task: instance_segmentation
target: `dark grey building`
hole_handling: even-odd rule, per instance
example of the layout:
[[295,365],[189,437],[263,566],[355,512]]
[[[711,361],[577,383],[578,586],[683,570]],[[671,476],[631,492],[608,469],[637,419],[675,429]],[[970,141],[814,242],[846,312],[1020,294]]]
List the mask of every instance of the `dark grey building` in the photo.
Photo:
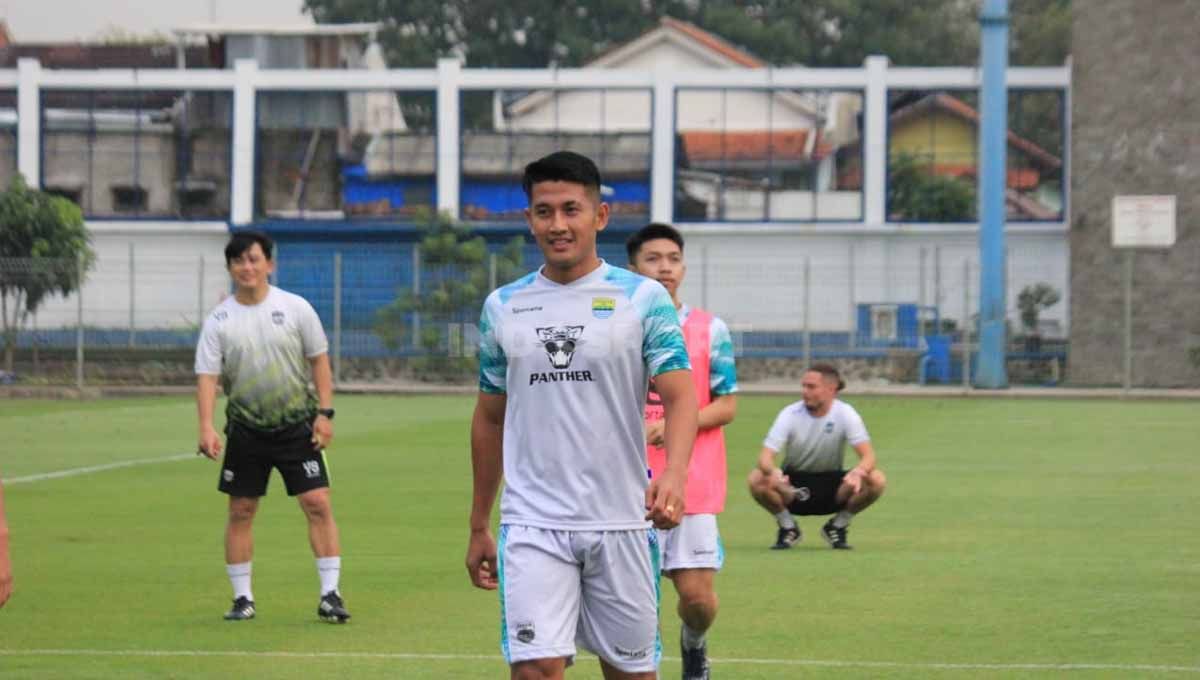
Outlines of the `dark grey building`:
[[1200,3],[1193,0],[1091,0],[1073,3],[1073,60],[1071,184],[1071,316],[1069,378],[1073,384],[1120,385],[1123,372],[1123,253],[1111,247],[1111,202],[1114,195],[1164,194],[1177,196],[1176,245],[1168,250],[1138,250],[1134,256],[1132,385],[1146,387],[1200,386],[1200,89],[1195,86],[1194,70],[1200,63]]

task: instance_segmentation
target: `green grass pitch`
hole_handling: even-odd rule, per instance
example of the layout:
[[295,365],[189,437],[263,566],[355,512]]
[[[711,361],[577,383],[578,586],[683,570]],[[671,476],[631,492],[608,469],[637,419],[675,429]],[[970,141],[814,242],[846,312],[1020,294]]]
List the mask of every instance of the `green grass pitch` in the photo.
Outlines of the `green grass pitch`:
[[[791,551],[773,552],[774,522],[750,501],[743,482],[775,413],[790,397],[742,397],[737,421],[728,428],[731,493],[721,524],[728,562],[716,581],[722,608],[709,640],[717,678],[1121,678],[1200,674],[1200,455],[1200,410],[1195,403],[978,399],[848,398],[864,416],[891,486],[886,496],[852,524],[853,552],[833,552],[818,538],[819,519],[801,521],[806,540]],[[275,476],[257,522],[253,580],[259,618],[235,625],[220,619],[230,602],[221,549],[225,498],[216,492],[217,464],[194,457],[31,481],[22,478],[62,470],[186,454],[195,448],[194,406],[187,398],[60,402],[0,401],[0,471],[5,479],[17,594],[0,613],[0,678],[294,678],[298,677],[507,678],[500,652],[497,596],[471,588],[463,566],[471,480],[467,435],[471,397],[340,396],[336,443],[329,453],[344,554],[342,589],[355,619],[347,626],[322,625],[315,616],[318,584],[300,513]],[[679,677],[678,628],[673,590],[663,581],[663,678]],[[599,679],[596,660],[583,655],[568,677]]]

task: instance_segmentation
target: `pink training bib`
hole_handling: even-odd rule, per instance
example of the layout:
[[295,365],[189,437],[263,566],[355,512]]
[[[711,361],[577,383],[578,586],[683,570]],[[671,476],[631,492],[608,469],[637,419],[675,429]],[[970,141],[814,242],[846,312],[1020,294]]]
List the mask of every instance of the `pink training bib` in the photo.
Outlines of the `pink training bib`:
[[[685,499],[686,514],[717,514],[723,510],[726,492],[727,473],[725,440],[722,427],[699,430],[697,434],[688,470]],[[710,384],[710,330],[712,315],[702,310],[692,308],[682,328],[691,363],[692,377],[700,409],[712,402]],[[660,420],[665,416],[662,402],[651,379],[645,412],[645,420]],[[660,447],[647,446],[647,456],[652,478],[661,475],[666,466],[666,450]]]

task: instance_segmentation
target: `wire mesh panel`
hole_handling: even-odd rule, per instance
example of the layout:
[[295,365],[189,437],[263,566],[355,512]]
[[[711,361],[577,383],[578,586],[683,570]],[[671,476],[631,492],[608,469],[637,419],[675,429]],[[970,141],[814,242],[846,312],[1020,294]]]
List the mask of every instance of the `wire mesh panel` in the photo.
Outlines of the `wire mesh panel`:
[[862,94],[854,91],[726,88],[686,88],[676,91],[677,158],[675,176],[675,213],[677,221],[850,221],[862,219],[862,150],[856,120],[862,109]]
[[42,97],[42,185],[46,190],[76,201],[88,218],[127,218],[162,217],[193,219],[227,218],[228,214],[231,168],[231,94],[223,92],[149,91],[45,91]]
[[0,90],[0,190],[8,187],[16,174],[18,165],[17,142],[18,127],[19,123],[16,102],[16,92],[12,90]]
[[354,91],[328,92],[262,92],[258,94],[256,205],[259,213],[267,217],[300,218],[368,218],[407,217],[436,205],[436,153],[434,95],[428,92]]
[[610,205],[614,219],[643,220],[649,217],[651,151],[651,93],[647,90],[619,89],[523,91],[491,90],[466,92],[462,95],[461,176],[461,213],[465,219],[487,221],[520,221],[527,202],[519,181],[525,165],[557,150],[573,150],[594,160],[603,179],[602,198]]

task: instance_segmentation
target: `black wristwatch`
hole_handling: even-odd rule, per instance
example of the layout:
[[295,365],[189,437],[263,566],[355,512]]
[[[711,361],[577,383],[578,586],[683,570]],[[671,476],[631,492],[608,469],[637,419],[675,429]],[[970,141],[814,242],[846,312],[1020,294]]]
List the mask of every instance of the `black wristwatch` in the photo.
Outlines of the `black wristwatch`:
[[325,417],[330,420],[333,420],[335,415],[335,411],[332,407],[327,409],[317,409],[317,414]]

